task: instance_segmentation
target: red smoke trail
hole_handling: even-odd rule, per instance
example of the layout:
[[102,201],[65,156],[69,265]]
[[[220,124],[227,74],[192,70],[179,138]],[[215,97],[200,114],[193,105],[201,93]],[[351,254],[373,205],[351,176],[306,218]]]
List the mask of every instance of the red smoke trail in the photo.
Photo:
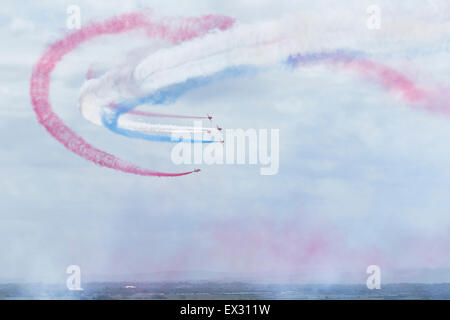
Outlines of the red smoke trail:
[[[208,119],[208,117],[206,116],[199,116],[181,115],[169,114],[159,113],[149,112],[137,110],[131,110],[126,112],[126,114],[131,114],[140,116],[151,117],[169,118],[190,119]],[[114,109],[118,109],[117,105],[111,104],[110,103],[109,108]]]
[[411,103],[418,103],[426,110],[433,113],[450,114],[450,92],[449,88],[435,89],[426,89],[418,87],[414,82],[401,73],[387,66],[367,60],[358,60],[349,63],[350,67],[356,69],[362,76],[379,84],[387,90],[400,93],[404,100]]
[[192,18],[180,19],[163,22],[151,22],[142,14],[132,13],[108,19],[102,23],[93,23],[88,25],[60,40],[50,45],[49,49],[45,52],[33,69],[30,86],[30,94],[33,107],[39,121],[53,137],[63,144],[66,148],[86,159],[98,165],[129,173],[147,176],[178,176],[190,174],[195,171],[179,173],[164,173],[145,169],[127,162],[92,146],[68,127],[53,111],[49,99],[50,76],[57,63],[66,55],[83,43],[93,38],[103,35],[117,34],[136,29],[144,29],[149,37],[155,37],[167,39],[177,43],[203,35],[209,31],[217,28],[223,30],[231,27],[234,21],[229,17],[208,15],[198,18]]
[[417,105],[430,112],[435,113],[450,114],[450,88],[430,89],[421,88],[404,74],[390,67],[377,62],[371,61],[362,57],[354,56],[354,54],[339,51],[329,53],[324,52],[313,54],[300,54],[293,56],[288,59],[288,63],[295,67],[314,63],[329,62],[333,65],[358,72],[365,80],[378,84],[386,90],[394,93],[398,93],[402,99],[409,103],[413,103],[413,107]]
[[88,69],[85,76],[86,80],[91,80],[89,79],[97,78],[100,74],[100,73],[97,69],[96,71],[92,65],[88,68]]
[[208,119],[208,117],[204,116],[199,116],[179,115],[167,114],[159,113],[155,113],[142,111],[136,110],[132,110],[126,113],[131,114],[148,117],[174,118],[185,119]]
[[422,100],[429,94],[424,90],[418,87],[404,75],[397,71],[389,67],[366,60],[357,60],[349,64],[352,66],[363,75],[367,77],[372,78],[386,89],[399,92],[406,101],[415,102]]

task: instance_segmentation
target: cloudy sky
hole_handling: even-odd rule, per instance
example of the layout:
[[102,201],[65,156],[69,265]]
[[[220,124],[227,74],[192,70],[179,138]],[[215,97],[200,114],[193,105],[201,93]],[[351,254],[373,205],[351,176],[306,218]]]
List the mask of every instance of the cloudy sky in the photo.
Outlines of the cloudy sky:
[[[93,276],[134,275],[170,270],[259,275],[261,281],[271,276],[296,274],[305,281],[312,279],[323,282],[350,281],[342,275],[348,272],[359,274],[364,280],[367,265],[376,264],[388,274],[394,270],[450,268],[450,199],[447,194],[450,184],[450,116],[428,112],[350,71],[341,72],[325,64],[301,67],[294,71],[285,67],[276,67],[219,81],[190,91],[173,104],[155,107],[150,110],[186,114],[213,114],[216,121],[226,128],[275,128],[280,130],[280,166],[278,175],[261,176],[257,165],[200,165],[202,173],[176,178],[159,178],[131,175],[94,165],[64,148],[38,122],[30,101],[30,78],[33,67],[49,44],[68,35],[66,7],[74,3],[81,8],[81,25],[129,12],[141,11],[146,7],[159,16],[198,16],[206,14],[221,14],[235,18],[237,23],[251,25],[266,21],[278,21],[289,15],[322,17],[310,30],[309,39],[333,39],[340,20],[349,39],[347,49],[358,50],[406,75],[420,86],[448,93],[450,79],[449,48],[450,30],[439,26],[449,22],[450,8],[447,1],[343,1],[252,1],[116,1],[46,1],[5,2],[0,8],[1,60],[0,92],[3,99],[0,109],[0,280],[61,281],[69,264],[80,265],[83,274]],[[56,67],[51,77],[50,98],[54,111],[78,134],[95,146],[145,168],[171,172],[188,171],[192,166],[176,166],[170,160],[171,144],[132,139],[111,132],[84,119],[78,109],[79,94],[89,67],[104,72],[126,60],[130,53],[143,47],[164,45],[143,37],[126,35],[100,37],[85,44],[66,56]],[[381,10],[381,30],[367,30],[367,6],[377,4]]]

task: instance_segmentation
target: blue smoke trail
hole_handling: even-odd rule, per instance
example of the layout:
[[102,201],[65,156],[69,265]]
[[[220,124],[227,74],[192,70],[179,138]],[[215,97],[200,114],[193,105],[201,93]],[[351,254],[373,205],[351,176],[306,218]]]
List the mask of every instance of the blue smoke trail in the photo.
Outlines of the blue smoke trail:
[[345,62],[349,62],[354,59],[363,57],[364,53],[360,51],[338,49],[338,50],[327,52],[310,53],[290,55],[286,61],[287,65],[293,68],[295,68],[302,64],[309,64],[316,63],[328,60],[335,61]]
[[121,115],[125,114],[140,105],[150,103],[154,105],[160,105],[173,103],[180,97],[187,92],[192,89],[207,85],[211,83],[232,77],[236,77],[256,70],[255,68],[246,66],[237,66],[228,68],[211,75],[192,78],[180,83],[174,84],[158,90],[150,95],[144,97],[126,100],[118,104],[114,110],[110,113],[102,112],[102,121],[104,126],[113,132],[131,138],[144,139],[144,140],[164,142],[179,142],[206,143],[218,142],[211,140],[187,140],[182,138],[173,140],[169,135],[153,135],[118,127],[118,120]]

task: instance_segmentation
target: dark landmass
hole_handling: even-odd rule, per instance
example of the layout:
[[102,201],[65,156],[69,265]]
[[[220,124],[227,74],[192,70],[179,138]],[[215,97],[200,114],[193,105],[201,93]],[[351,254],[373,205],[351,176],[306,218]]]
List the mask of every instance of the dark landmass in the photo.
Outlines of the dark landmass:
[[238,300],[245,299],[286,299],[290,300],[307,299],[348,299],[352,300],[359,299],[450,299],[450,283],[436,284],[384,284],[380,290],[370,290],[364,285],[346,285],[342,284],[334,285],[320,285],[252,284],[241,282],[234,282],[226,283],[206,282],[141,282],[137,283],[123,282],[106,283],[102,282],[84,283],[82,291],[70,291],[63,285],[35,284],[0,284],[0,299],[78,299],[87,300],[98,299],[102,300],[117,299],[170,299],[174,300],[189,299],[234,299]]

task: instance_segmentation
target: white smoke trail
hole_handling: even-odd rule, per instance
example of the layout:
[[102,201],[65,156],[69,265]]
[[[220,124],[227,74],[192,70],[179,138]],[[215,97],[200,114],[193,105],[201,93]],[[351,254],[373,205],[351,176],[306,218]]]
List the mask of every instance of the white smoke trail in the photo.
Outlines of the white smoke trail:
[[[339,49],[362,50],[367,53],[377,53],[391,50],[399,46],[430,43],[450,37],[450,22],[436,23],[402,19],[383,19],[383,27],[376,33],[370,30],[358,19],[343,19],[339,17],[326,20],[320,15],[305,13],[287,16],[279,21],[270,21],[249,25],[238,24],[230,30],[212,33],[169,48],[163,48],[149,55],[135,66],[111,70],[99,78],[86,81],[81,90],[79,103],[82,115],[88,120],[98,125],[102,125],[101,114],[110,103],[147,95],[169,85],[183,82],[193,77],[208,76],[229,67],[244,65],[257,66],[266,66],[275,64],[285,60],[290,54],[299,53],[331,51]],[[118,128],[137,131],[170,133],[174,130],[193,132],[194,128],[162,125],[157,125],[130,115],[122,115],[118,122]],[[215,128],[203,128],[209,132]]]

